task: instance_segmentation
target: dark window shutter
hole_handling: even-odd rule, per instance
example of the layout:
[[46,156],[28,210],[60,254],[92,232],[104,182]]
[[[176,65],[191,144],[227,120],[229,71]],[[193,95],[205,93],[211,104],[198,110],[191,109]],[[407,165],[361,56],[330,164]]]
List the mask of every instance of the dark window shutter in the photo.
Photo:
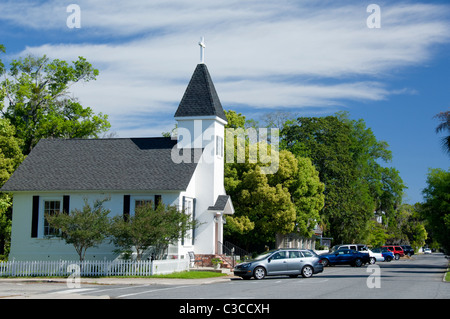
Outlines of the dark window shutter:
[[[195,221],[196,217],[196,198],[194,198],[193,201],[192,216],[192,220]],[[195,242],[195,229],[196,231],[195,226],[192,230],[192,243],[194,246]]]
[[124,195],[123,210],[123,217],[125,221],[127,221],[129,217],[130,213],[130,195]]
[[32,201],[32,216],[31,233],[31,237],[33,238],[37,238],[38,234],[38,230],[39,210],[39,196],[33,196]]
[[162,200],[162,195],[155,195],[155,209],[161,204]]
[[[185,206],[185,202],[186,198],[184,195],[182,198],[182,211],[184,214]],[[183,232],[181,240],[181,245],[184,245],[184,239],[185,235]]]
[[63,198],[63,213],[69,214],[70,210],[70,196],[68,195],[64,195]]

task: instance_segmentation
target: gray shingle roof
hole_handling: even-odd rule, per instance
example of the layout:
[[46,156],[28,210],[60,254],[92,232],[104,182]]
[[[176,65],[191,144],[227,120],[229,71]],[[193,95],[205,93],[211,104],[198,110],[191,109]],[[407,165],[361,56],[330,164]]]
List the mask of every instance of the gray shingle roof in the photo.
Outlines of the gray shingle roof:
[[192,151],[192,163],[174,163],[171,158],[171,150],[177,141],[169,138],[120,138],[118,139],[43,139],[34,147],[32,151],[1,189],[1,191],[48,191],[71,190],[186,190],[198,161],[193,158],[196,152]]
[[225,121],[227,120],[213,83],[207,68],[205,64],[198,64],[192,76],[187,88],[176,112],[174,117],[205,116],[217,116]]
[[225,215],[226,214],[234,214],[234,209],[231,201],[231,197],[228,195],[219,195],[216,200],[214,206],[210,206],[209,205],[208,210],[213,211],[223,211]]

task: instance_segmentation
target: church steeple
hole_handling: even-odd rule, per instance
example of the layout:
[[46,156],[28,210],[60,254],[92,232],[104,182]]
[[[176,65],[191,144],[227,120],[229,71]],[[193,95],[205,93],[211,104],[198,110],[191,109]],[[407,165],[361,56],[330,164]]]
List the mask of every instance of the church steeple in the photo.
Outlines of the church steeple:
[[175,118],[184,117],[205,117],[216,116],[225,121],[227,120],[217,93],[207,67],[203,62],[197,65],[178,108],[175,114]]

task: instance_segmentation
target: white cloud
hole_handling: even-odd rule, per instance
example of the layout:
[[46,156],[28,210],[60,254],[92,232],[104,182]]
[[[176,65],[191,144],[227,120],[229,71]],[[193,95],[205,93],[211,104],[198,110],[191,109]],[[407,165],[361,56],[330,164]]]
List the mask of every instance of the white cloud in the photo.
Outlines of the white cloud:
[[[77,1],[81,9],[81,29],[69,31],[73,36],[62,43],[29,47],[19,54],[31,53],[69,60],[83,56],[101,71],[97,81],[74,87],[74,92],[84,104],[111,115],[112,125],[122,131],[138,133],[140,122],[134,126],[123,121],[124,115],[132,113],[167,114],[167,123],[155,129],[170,130],[173,114],[199,58],[198,40],[201,35],[206,37],[206,61],[224,107],[243,104],[256,108],[276,108],[327,107],[351,100],[362,101],[381,100],[399,92],[411,92],[410,88],[393,88],[386,86],[384,79],[390,76],[391,71],[402,67],[419,65],[432,58],[434,45],[450,42],[448,6],[400,3],[380,3],[382,20],[380,29],[369,29],[366,25],[366,4],[360,1],[347,1],[345,6],[334,1],[323,2],[318,6],[316,1],[183,1],[83,1]],[[37,7],[22,1],[0,3],[0,18],[23,27],[61,34],[68,31],[65,27],[66,9],[59,1],[48,1]],[[83,33],[83,43],[76,37]]]

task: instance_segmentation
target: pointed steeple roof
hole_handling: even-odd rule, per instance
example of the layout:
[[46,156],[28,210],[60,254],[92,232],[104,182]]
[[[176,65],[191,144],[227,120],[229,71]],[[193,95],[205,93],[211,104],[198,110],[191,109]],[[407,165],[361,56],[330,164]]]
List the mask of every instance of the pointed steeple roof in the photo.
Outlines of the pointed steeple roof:
[[175,117],[207,116],[216,116],[226,121],[227,121],[225,114],[214,86],[213,82],[206,66],[203,62],[197,65],[182,99],[176,112]]

